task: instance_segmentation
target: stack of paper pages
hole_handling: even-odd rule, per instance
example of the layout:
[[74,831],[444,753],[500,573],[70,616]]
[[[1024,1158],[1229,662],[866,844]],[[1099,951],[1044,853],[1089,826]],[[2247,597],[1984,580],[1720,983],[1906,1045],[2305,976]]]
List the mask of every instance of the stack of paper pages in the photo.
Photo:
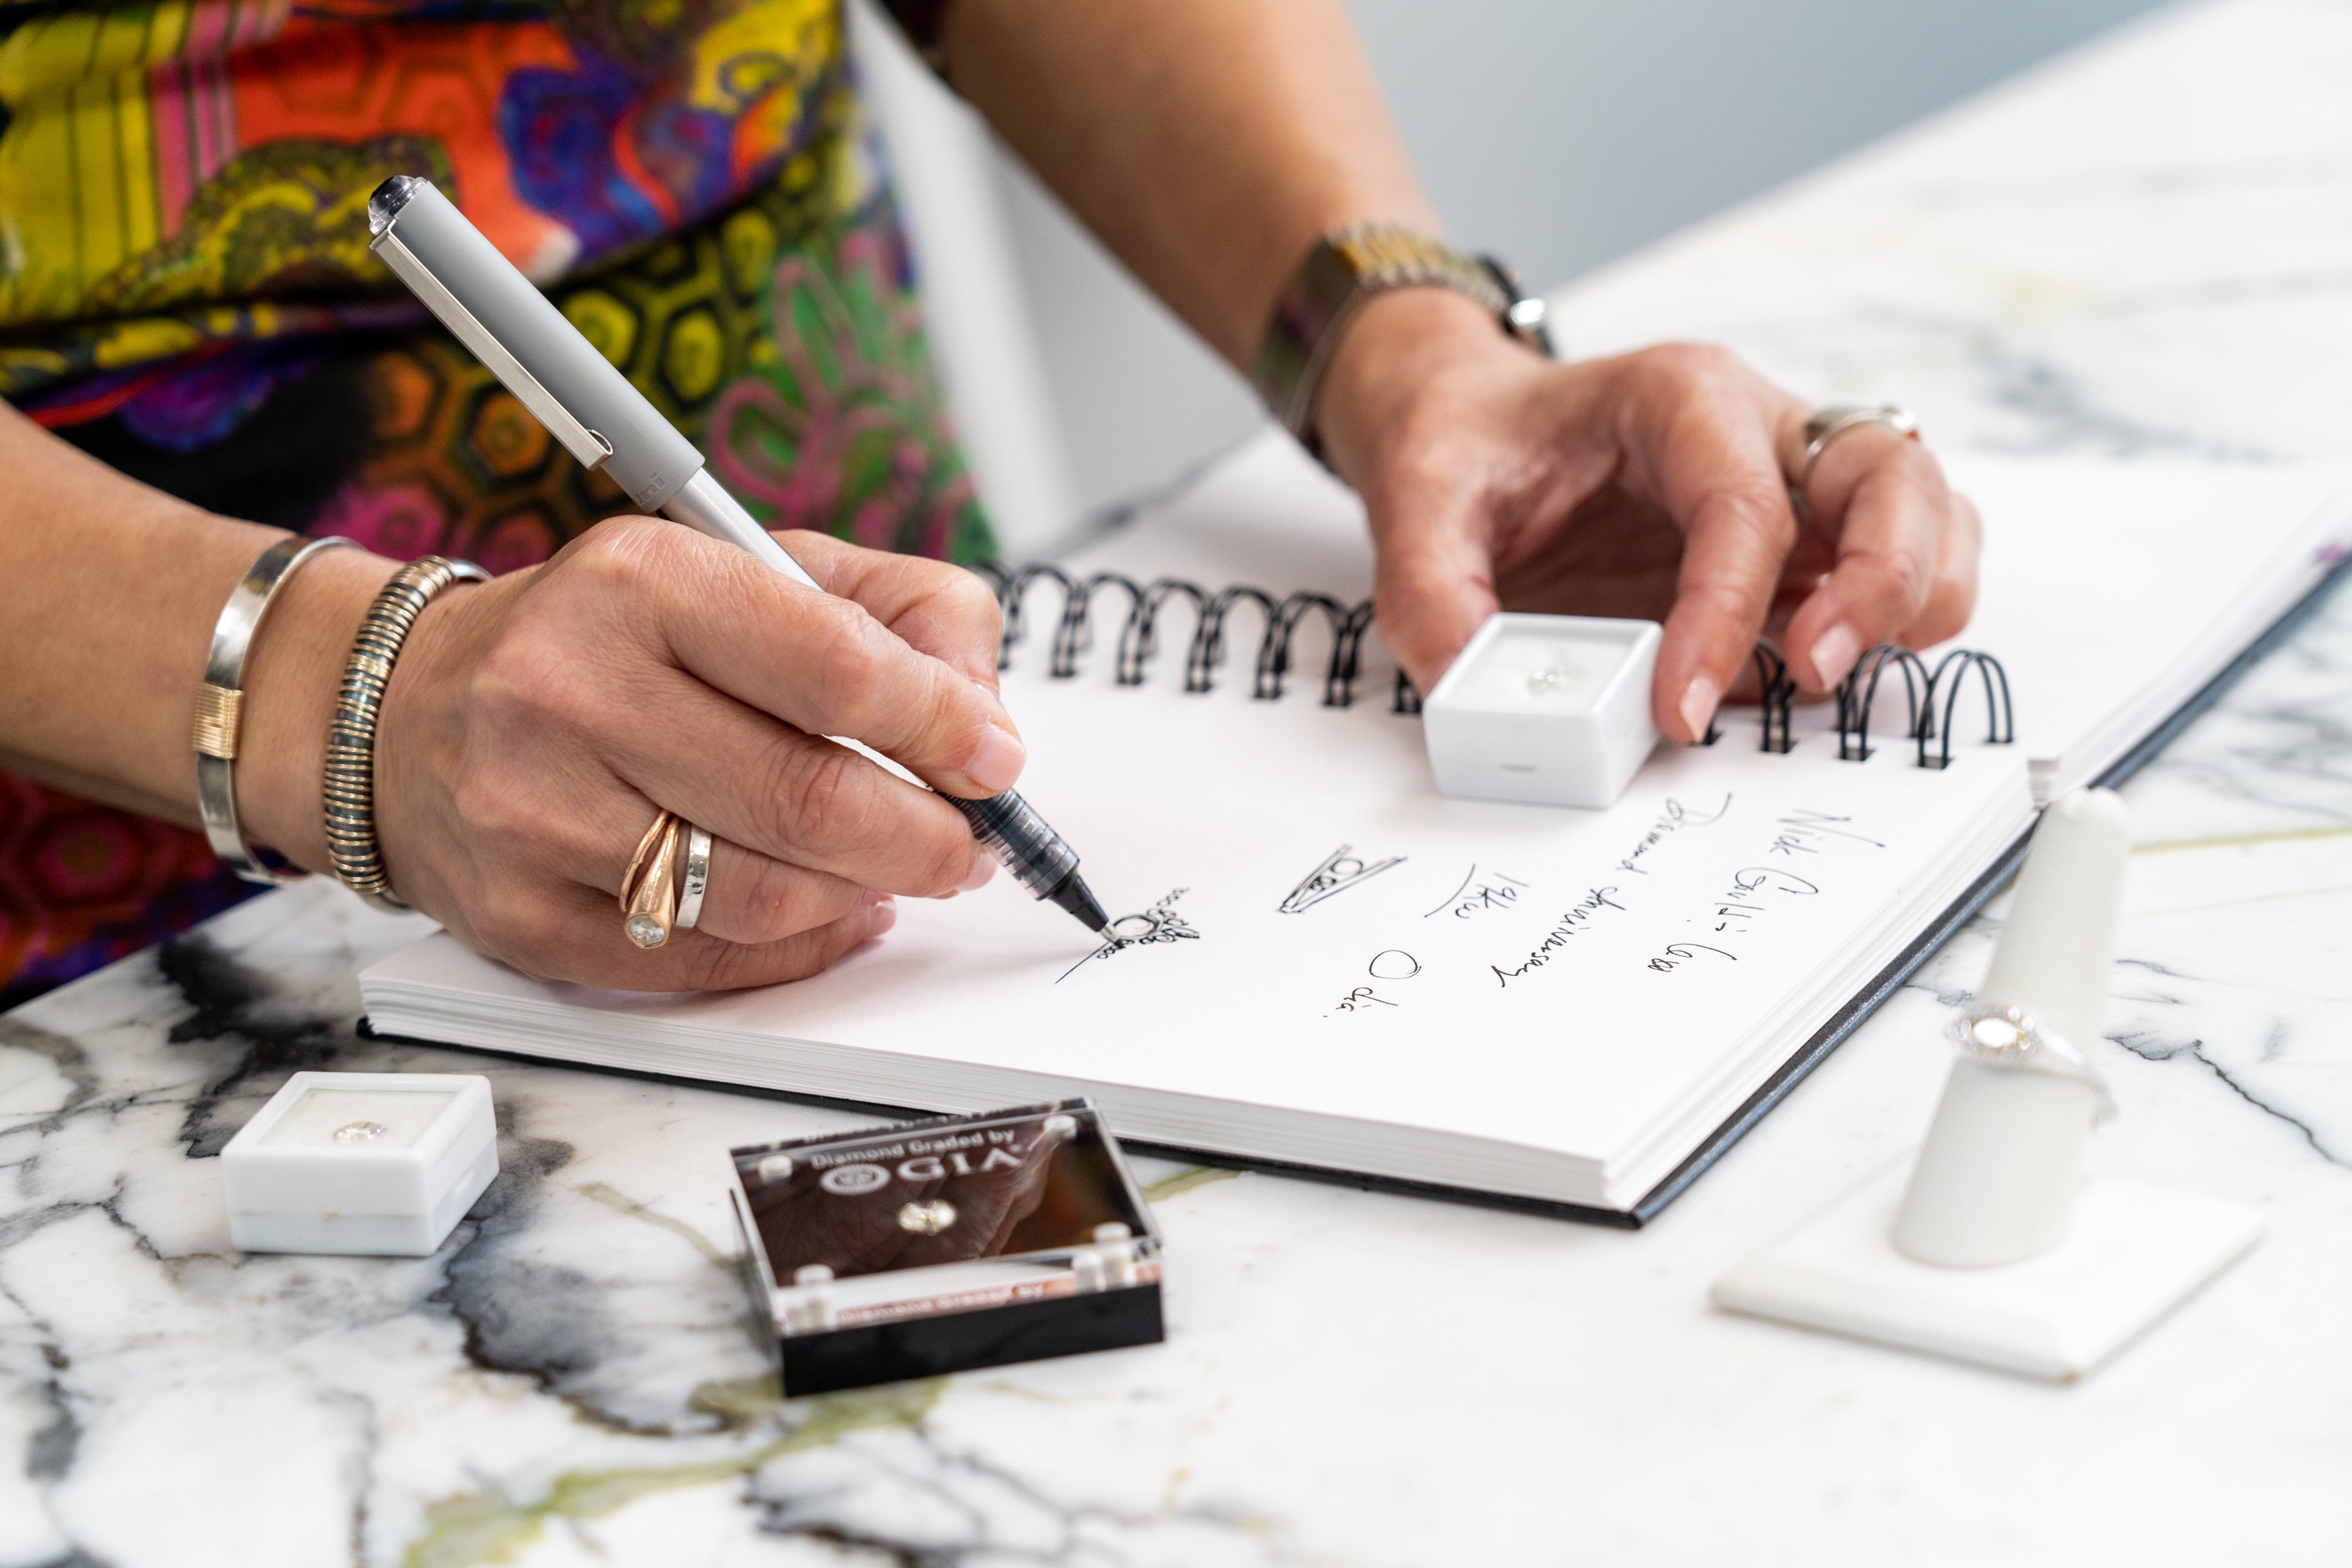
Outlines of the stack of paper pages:
[[[918,1111],[961,1111],[1087,1092],[1127,1139],[1207,1155],[1633,1224],[1653,1213],[1895,984],[1985,891],[2050,794],[2109,774],[2323,579],[2352,534],[2344,476],[2326,470],[1972,458],[1951,465],[1988,520],[1981,613],[1959,642],[2000,658],[2014,693],[2018,743],[1987,745],[1981,695],[1963,698],[1949,769],[1924,769],[1903,741],[1900,682],[1882,688],[1870,760],[1841,761],[1827,708],[1800,709],[1790,752],[1760,752],[1752,710],[1727,710],[1717,745],[1660,750],[1615,807],[1602,812],[1446,800],[1433,793],[1416,718],[1391,712],[1392,666],[1371,639],[1352,706],[1320,705],[1330,633],[1319,609],[1301,616],[1282,700],[1251,695],[1262,612],[1236,603],[1211,692],[1183,690],[1192,609],[1168,604],[1144,686],[1117,683],[1126,589],[1097,588],[1071,678],[1047,672],[1064,595],[1050,580],[1033,584],[1003,688],[1033,758],[1021,789],[1083,855],[1087,878],[1121,921],[1106,944],[1007,882],[943,902],[903,901],[897,929],[814,979],[757,992],[665,996],[534,984],[436,934],[364,973],[369,1021],[383,1034]],[[1323,593],[1346,606],[1366,595],[1371,565],[1354,500],[1272,437],[1244,448],[1178,502],[1103,537],[1062,564],[1071,574]]]

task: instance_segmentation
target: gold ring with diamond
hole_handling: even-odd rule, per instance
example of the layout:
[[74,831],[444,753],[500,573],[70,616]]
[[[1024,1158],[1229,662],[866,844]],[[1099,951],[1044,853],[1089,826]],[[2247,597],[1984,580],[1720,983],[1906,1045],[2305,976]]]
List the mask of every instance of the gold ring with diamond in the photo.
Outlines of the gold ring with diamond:
[[666,944],[677,916],[677,892],[676,863],[680,820],[673,812],[662,809],[641,839],[625,870],[618,902],[625,916],[625,933],[638,948],[651,950]]

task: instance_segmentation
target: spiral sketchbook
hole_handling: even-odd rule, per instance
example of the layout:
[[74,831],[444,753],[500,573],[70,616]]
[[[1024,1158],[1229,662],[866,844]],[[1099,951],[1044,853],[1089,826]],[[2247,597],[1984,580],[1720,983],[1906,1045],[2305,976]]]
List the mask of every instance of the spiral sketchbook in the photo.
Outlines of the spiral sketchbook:
[[1953,465],[1989,521],[1981,607],[1964,648],[1874,656],[1843,702],[1727,708],[1713,745],[1660,748],[1615,807],[1597,811],[1446,800],[1433,792],[1412,700],[1370,622],[1370,559],[1355,500],[1277,437],[1243,448],[1177,500],[1101,535],[1051,566],[996,574],[1008,616],[1003,692],[1031,746],[1023,793],[1066,835],[1118,923],[1102,942],[1006,882],[940,902],[902,900],[898,927],[813,979],[751,993],[662,996],[535,984],[434,934],[362,975],[369,1023],[377,1033],[861,1105],[940,1113],[1089,1093],[1127,1140],[1201,1157],[1627,1225],[1654,1215],[1919,964],[2012,867],[2040,798],[2127,770],[2331,573],[2352,530],[2342,476],[2326,470],[1979,458]]

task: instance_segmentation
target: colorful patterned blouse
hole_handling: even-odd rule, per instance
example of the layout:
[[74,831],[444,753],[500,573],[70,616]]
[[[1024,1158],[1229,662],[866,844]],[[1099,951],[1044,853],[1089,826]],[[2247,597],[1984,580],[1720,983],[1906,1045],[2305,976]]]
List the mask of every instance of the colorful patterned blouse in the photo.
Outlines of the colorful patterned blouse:
[[[709,456],[715,474],[766,521],[959,560],[987,553],[989,539],[924,355],[906,247],[856,122],[835,0],[0,0],[0,394],[52,431],[129,474],[217,511],[311,532],[344,534],[397,558],[445,552],[502,571],[534,563],[625,501],[610,483],[580,468],[487,373],[425,317],[367,250],[366,198],[392,174],[428,175]],[[0,773],[0,1005],[119,957],[247,895],[193,833],[92,805]]]

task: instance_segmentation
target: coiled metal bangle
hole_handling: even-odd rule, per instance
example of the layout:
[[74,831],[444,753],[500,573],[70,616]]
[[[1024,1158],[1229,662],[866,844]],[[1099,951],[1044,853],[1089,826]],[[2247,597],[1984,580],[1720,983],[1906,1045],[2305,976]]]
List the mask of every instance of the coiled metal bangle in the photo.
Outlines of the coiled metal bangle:
[[374,823],[373,763],[375,736],[382,699],[404,638],[431,598],[453,581],[488,581],[488,574],[472,563],[435,555],[414,561],[393,577],[375,597],[357,635],[346,667],[327,749],[323,788],[325,830],[334,870],[341,881],[376,908],[397,912],[410,908],[394,895],[383,862]]

